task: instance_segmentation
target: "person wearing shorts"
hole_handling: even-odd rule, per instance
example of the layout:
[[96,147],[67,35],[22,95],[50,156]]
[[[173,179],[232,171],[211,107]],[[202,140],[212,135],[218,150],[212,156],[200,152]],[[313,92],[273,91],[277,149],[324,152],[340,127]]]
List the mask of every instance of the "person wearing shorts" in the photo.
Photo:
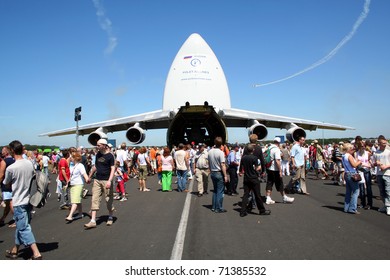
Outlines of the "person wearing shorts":
[[271,156],[272,162],[271,166],[267,170],[266,196],[266,204],[273,204],[276,202],[271,198],[272,188],[274,184],[278,192],[280,192],[283,198],[283,203],[293,203],[294,198],[287,196],[284,191],[284,185],[282,179],[281,156],[281,152],[279,146],[281,141],[280,137],[275,137],[275,138],[269,149],[271,149]]
[[148,156],[146,152],[146,147],[142,147],[140,150],[140,153],[137,158],[137,163],[139,167],[139,173],[138,178],[140,189],[140,191],[144,191],[145,192],[150,191],[150,189],[146,187],[146,180],[148,172],[148,166],[150,166],[150,161]]
[[[82,202],[82,194],[84,185],[84,181],[88,181],[90,179],[86,173],[85,167],[82,163],[82,156],[80,152],[76,152],[72,154],[72,160],[74,161],[74,165],[70,169],[70,192],[69,190],[72,205],[69,214],[65,219],[67,222],[71,222],[76,219],[80,219],[83,218],[82,205],[81,200]],[[79,214],[75,217],[73,215],[77,209]]]
[[100,203],[103,195],[104,195],[108,212],[109,214],[106,224],[107,226],[111,226],[113,223],[113,213],[114,209],[113,204],[113,186],[112,182],[114,177],[115,169],[115,162],[114,155],[110,151],[107,140],[105,139],[100,139],[97,143],[98,152],[96,155],[95,165],[91,169],[87,183],[89,183],[91,178],[96,170],[96,177],[95,177],[92,189],[91,214],[91,221],[83,226],[87,229],[96,228],[96,215],[100,208]]

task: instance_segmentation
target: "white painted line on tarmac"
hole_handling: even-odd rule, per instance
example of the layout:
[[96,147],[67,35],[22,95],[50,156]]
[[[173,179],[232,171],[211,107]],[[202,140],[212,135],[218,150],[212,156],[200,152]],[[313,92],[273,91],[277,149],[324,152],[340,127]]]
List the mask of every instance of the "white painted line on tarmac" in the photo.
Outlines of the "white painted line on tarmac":
[[185,204],[184,205],[182,214],[178,229],[176,236],[175,242],[173,247],[171,255],[170,260],[181,260],[184,246],[186,231],[189,213],[191,202],[191,194],[195,178],[193,175],[193,179],[190,181],[188,191],[189,189],[189,191],[186,196]]

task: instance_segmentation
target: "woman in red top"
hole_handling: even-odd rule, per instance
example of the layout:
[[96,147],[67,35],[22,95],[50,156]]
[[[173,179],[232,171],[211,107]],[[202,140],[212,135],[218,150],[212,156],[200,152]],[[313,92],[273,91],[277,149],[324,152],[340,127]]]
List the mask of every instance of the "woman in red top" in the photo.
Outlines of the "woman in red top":
[[60,205],[60,209],[68,209],[69,207],[69,198],[67,190],[67,186],[69,182],[70,178],[70,171],[68,161],[69,156],[69,152],[68,150],[62,150],[63,158],[59,161],[58,165],[59,179],[61,181],[62,187],[62,191],[60,199],[61,203]]

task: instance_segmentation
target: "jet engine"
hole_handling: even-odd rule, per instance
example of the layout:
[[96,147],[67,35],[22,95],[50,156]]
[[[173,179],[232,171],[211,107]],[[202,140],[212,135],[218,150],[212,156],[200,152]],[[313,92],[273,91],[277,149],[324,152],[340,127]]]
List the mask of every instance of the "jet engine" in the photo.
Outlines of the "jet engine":
[[136,124],[128,129],[126,133],[126,138],[133,144],[138,144],[142,143],[145,139],[146,136],[143,129],[140,127],[139,123],[136,123]]
[[292,124],[287,128],[288,130],[286,134],[286,138],[291,142],[293,142],[298,141],[299,137],[306,137],[306,133],[305,130],[298,126],[294,124]]
[[252,126],[249,128],[248,133],[249,137],[251,134],[255,134],[258,136],[258,140],[261,140],[267,137],[268,133],[267,127],[264,125],[260,123],[256,120],[254,120]]
[[91,133],[88,137],[88,141],[91,145],[96,146],[98,141],[99,140],[103,138],[103,139],[107,139],[108,137],[106,133],[107,133],[107,130],[102,127],[100,127],[95,131]]

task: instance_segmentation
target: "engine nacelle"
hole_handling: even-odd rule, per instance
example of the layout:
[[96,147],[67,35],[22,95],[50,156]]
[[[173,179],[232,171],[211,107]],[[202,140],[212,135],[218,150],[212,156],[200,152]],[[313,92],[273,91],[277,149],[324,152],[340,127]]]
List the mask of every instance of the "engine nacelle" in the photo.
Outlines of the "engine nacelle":
[[108,137],[106,133],[108,132],[103,128],[101,128],[103,127],[99,128],[95,131],[91,133],[88,137],[88,141],[92,146],[96,146],[98,141],[98,140],[103,139],[107,139]]
[[255,134],[258,136],[258,140],[261,140],[267,137],[268,133],[267,127],[264,125],[256,121],[255,121],[253,125],[249,128],[248,133],[249,137],[251,134]]
[[286,138],[292,143],[296,141],[298,141],[299,137],[306,137],[306,134],[305,130],[300,127],[296,126],[293,126],[288,130],[286,134]]
[[143,129],[137,124],[128,129],[126,133],[126,138],[133,144],[138,144],[142,143],[145,139],[146,136]]

